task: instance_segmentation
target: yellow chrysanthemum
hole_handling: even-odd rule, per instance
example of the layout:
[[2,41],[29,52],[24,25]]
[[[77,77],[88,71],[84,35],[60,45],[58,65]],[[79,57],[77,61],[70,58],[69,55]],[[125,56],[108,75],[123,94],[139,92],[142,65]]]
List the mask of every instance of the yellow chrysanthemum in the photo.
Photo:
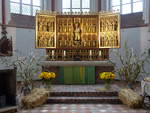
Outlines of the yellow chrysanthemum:
[[56,74],[53,72],[41,72],[43,73],[39,74],[38,78],[39,76],[39,78],[48,80],[52,79],[56,77]]
[[114,79],[115,78],[115,74],[111,72],[104,72],[99,74],[100,79]]

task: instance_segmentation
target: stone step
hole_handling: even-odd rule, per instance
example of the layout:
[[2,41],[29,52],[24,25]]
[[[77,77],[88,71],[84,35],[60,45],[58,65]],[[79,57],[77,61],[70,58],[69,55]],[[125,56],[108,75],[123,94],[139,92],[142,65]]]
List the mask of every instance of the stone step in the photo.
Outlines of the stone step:
[[6,106],[8,107],[0,108],[0,113],[13,113],[17,112],[17,106]]
[[61,103],[69,104],[72,103],[82,103],[87,104],[85,103],[89,104],[90,103],[95,104],[93,103],[98,104],[103,104],[101,103],[110,104],[121,104],[121,102],[117,96],[109,97],[66,97],[60,96],[62,97],[49,97],[47,101],[47,104],[51,104],[58,103],[56,104]]
[[74,97],[95,97],[106,96],[110,96],[108,97],[113,96],[118,96],[118,92],[50,92],[49,95],[50,93],[50,97],[59,97],[60,96],[71,97],[69,96]]

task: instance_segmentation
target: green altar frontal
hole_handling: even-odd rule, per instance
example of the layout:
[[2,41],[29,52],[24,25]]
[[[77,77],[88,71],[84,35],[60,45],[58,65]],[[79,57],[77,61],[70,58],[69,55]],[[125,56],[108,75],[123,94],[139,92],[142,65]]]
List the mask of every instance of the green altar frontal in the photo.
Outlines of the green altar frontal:
[[59,71],[59,75],[61,75],[61,78],[59,79],[62,84],[95,84],[95,67],[93,66],[66,66],[64,67],[60,67]]

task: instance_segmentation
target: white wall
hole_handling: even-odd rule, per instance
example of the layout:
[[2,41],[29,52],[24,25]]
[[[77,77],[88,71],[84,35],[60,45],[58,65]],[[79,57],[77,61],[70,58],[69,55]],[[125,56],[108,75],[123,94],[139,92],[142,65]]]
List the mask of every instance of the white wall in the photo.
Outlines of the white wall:
[[141,41],[140,39],[141,43],[141,50],[144,51],[144,50],[149,48],[150,50],[150,31],[149,27],[141,27]]
[[[135,54],[137,54],[137,55],[142,53],[146,51],[148,54],[148,49],[150,49],[150,36],[149,27],[135,27],[137,28],[133,28],[121,29],[121,48],[119,50],[122,54],[124,51],[125,50],[123,44],[124,46],[125,41],[128,41],[128,47],[133,48]],[[111,59],[116,62],[116,63],[120,65],[117,59],[113,53],[113,51],[112,51],[110,56],[110,60]],[[150,64],[146,64],[145,68],[147,72],[149,72],[150,74]],[[150,75],[146,75],[148,74],[144,75],[142,76],[150,76]],[[114,49],[112,50],[116,50],[118,49]]]
[[140,28],[129,28],[127,29],[121,29],[121,49],[125,49],[123,47],[123,43],[124,45],[125,41],[128,41],[128,45],[132,48],[136,50],[138,52],[140,52],[140,40],[141,36],[140,38],[141,34]]
[[20,28],[16,28],[16,50],[17,50],[21,51],[24,55],[28,55],[32,50],[36,50],[39,54],[41,56],[45,55],[45,49],[35,49],[35,30],[33,29],[28,29]]
[[141,53],[145,51],[150,48],[150,40],[149,42],[150,38],[150,33],[148,25],[147,27],[139,27],[133,28],[121,29],[121,49],[123,49],[123,48],[122,46],[125,41],[128,41],[128,45],[132,48],[139,53]]

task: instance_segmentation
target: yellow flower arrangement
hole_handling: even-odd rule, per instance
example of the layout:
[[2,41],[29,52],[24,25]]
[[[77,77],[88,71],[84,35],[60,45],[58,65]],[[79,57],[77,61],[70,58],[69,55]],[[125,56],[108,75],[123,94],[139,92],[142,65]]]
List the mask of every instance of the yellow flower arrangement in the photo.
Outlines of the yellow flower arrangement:
[[39,76],[39,78],[47,80],[53,79],[57,76],[56,75],[54,72],[42,72]]
[[53,72],[42,72],[41,75],[40,73],[38,77],[41,78],[49,90],[50,90],[51,86],[51,82],[53,78],[54,79],[56,76],[57,75]]
[[104,80],[105,82],[105,89],[110,89],[111,88],[110,84],[111,80],[113,80],[115,78],[115,74],[111,72],[104,72],[99,74],[100,79]]
[[115,74],[111,72],[104,72],[99,74],[100,78],[100,79],[107,80],[111,80],[115,78]]

